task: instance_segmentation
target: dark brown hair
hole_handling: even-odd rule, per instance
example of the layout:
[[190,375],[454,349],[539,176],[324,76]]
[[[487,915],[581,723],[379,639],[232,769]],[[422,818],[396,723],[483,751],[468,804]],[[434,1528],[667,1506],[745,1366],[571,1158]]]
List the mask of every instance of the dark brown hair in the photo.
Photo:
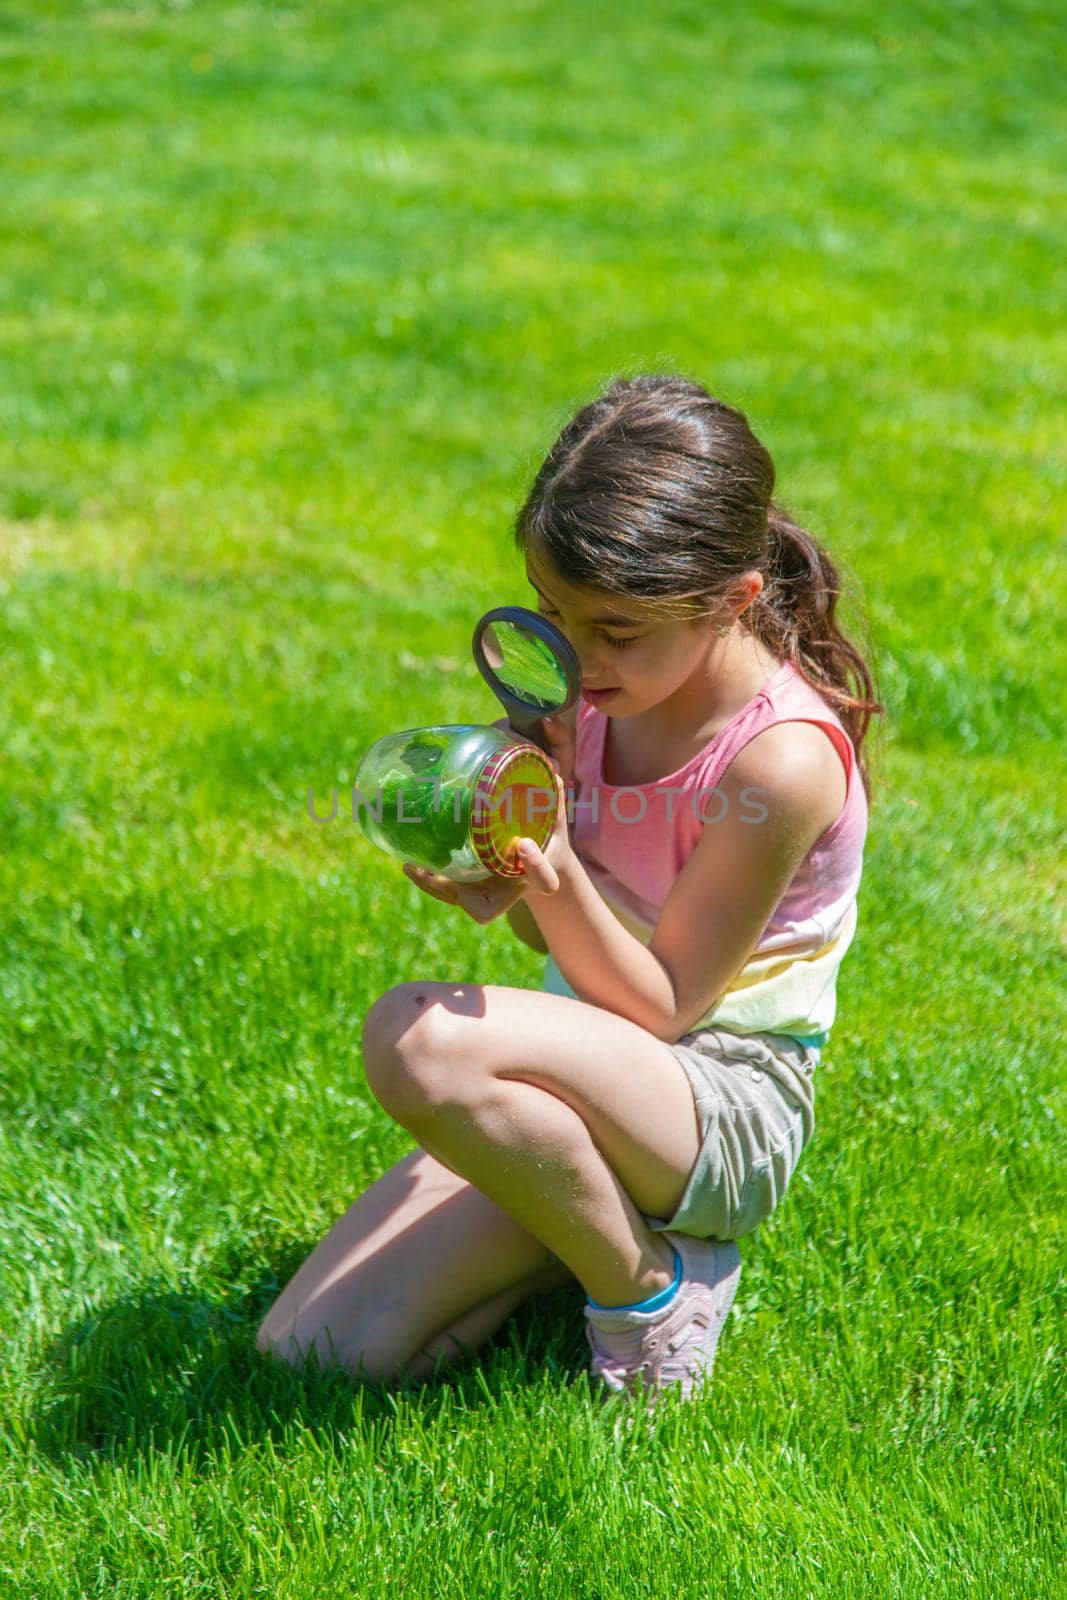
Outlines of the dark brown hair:
[[734,581],[748,571],[759,570],[765,586],[739,619],[780,661],[789,660],[836,712],[852,742],[868,799],[871,785],[860,751],[872,714],[883,714],[866,660],[834,621],[838,598],[843,593],[838,563],[772,499],[776,476],[773,462],[742,412],[711,396],[701,385],[670,373],[617,379],[564,427],[543,463],[514,523],[518,549],[533,552],[568,583],[637,601],[661,617],[695,617],[719,610]]

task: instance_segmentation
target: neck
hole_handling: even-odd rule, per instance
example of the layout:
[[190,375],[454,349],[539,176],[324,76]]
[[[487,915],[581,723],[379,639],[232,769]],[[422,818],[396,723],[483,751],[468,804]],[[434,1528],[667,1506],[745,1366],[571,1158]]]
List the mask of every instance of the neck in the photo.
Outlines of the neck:
[[693,674],[668,699],[645,713],[650,731],[654,730],[661,738],[680,740],[723,726],[754,697],[765,682],[779,670],[781,664],[755,636],[735,626],[726,637],[714,636]]

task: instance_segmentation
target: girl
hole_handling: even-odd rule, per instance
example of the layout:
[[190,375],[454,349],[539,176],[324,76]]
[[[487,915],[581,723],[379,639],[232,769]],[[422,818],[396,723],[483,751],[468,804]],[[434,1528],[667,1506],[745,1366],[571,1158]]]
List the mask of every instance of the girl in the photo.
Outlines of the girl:
[[539,472],[514,528],[541,609],[568,637],[581,659],[583,698],[576,715],[547,721],[560,799],[559,821],[544,851],[522,840],[523,878],[465,885],[404,867],[425,891],[484,923],[506,911],[517,937],[548,956],[542,990],[418,980],[393,987],[371,1006],[361,1034],[367,1081],[379,1102],[419,1145],[358,1198],[296,1273],[261,1324],[257,1347],[296,1363],[314,1351],[363,1378],[425,1377],[485,1342],[529,1295],[579,1281],[595,1379],[614,1392],[678,1385],[685,1396],[708,1377],[741,1269],[736,1241],[772,1214],[813,1131],[813,1074],[834,1017],[836,972],[854,934],[870,784],[859,754],[875,702],[867,664],[834,622],[840,580],[834,562],[772,500],[775,468],[742,414],[680,376],[617,381],[565,427]]

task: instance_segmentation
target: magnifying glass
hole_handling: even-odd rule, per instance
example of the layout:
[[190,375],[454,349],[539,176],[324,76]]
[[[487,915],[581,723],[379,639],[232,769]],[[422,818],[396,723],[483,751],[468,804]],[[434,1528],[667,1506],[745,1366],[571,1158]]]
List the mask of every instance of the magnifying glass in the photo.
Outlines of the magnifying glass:
[[581,690],[581,666],[576,653],[564,634],[545,618],[526,608],[506,605],[485,613],[476,625],[472,643],[473,656],[482,675],[504,709],[514,730],[548,754],[548,746],[541,725],[541,719],[567,710],[579,697]]

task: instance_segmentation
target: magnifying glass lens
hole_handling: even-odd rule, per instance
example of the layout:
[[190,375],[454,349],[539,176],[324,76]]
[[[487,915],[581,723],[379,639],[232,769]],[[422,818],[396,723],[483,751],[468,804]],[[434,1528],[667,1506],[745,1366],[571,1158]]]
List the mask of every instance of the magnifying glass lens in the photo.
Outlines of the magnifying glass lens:
[[579,698],[581,682],[580,662],[568,639],[552,622],[525,607],[506,606],[487,612],[478,622],[471,645],[479,671],[507,713],[511,728],[545,750],[541,719],[566,711]]
[[498,621],[489,625],[483,635],[483,647],[486,659],[501,682],[521,699],[538,708],[556,709],[566,701],[568,690],[566,674],[557,658],[544,641],[528,629],[515,622]]

